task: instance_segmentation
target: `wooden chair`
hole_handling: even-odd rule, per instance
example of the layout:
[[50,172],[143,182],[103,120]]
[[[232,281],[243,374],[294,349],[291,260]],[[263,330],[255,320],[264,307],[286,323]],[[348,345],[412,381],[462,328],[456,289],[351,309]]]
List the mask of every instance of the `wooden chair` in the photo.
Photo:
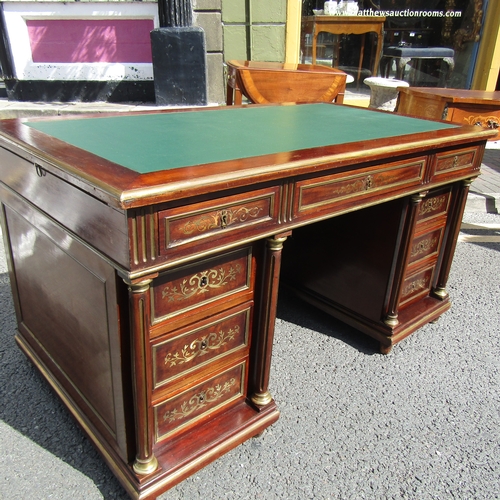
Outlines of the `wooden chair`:
[[330,102],[343,103],[347,74],[335,68],[319,65],[242,61],[231,60],[227,62],[228,77],[227,86],[227,105],[242,104],[242,96],[246,97],[250,103],[254,103],[317,102]]

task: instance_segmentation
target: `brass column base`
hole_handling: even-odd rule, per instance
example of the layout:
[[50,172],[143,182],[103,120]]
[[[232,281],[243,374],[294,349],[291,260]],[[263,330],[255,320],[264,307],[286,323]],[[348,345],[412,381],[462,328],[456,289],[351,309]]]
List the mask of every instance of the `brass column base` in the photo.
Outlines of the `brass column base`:
[[399,323],[399,321],[397,315],[387,315],[386,319],[384,321],[385,324],[390,327],[394,327],[398,325]]
[[139,475],[146,475],[150,474],[155,471],[158,467],[158,462],[155,456],[153,454],[149,459],[143,460],[136,458],[136,459],[133,465],[133,470]]
[[263,393],[256,393],[251,396],[251,400],[255,405],[260,406],[264,406],[270,403],[273,399],[269,391],[267,391]]
[[433,289],[433,295],[442,300],[446,299],[448,297],[448,293],[445,288],[441,287],[440,287]]

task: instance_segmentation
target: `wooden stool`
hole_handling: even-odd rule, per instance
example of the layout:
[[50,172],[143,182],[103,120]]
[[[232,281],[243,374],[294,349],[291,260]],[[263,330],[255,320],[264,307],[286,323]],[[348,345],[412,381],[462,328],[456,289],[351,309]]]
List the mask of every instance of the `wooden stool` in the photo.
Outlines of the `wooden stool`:
[[[421,64],[421,60],[426,59],[440,59],[448,65],[448,74],[454,69],[454,50],[449,48],[437,47],[420,47],[390,46],[384,49],[383,55],[383,59],[389,59],[389,61],[383,61],[384,71],[382,71],[385,77],[389,77],[390,72],[393,59],[397,59],[396,72],[396,79],[404,80],[404,76],[405,66],[413,60],[417,60],[417,69],[419,69]],[[413,80],[412,84],[416,84]]]

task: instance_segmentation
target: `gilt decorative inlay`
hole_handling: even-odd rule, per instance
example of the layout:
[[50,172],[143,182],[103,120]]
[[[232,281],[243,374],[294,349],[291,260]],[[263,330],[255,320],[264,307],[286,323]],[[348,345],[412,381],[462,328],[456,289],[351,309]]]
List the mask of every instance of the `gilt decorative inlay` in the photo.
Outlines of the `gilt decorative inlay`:
[[438,241],[438,237],[430,237],[420,241],[416,244],[412,246],[411,253],[412,258],[419,256],[419,255],[428,253],[431,249],[435,248]]
[[258,217],[263,210],[263,208],[259,206],[253,207],[239,207],[235,209],[223,209],[210,214],[205,214],[199,218],[187,221],[181,229],[184,235],[189,235],[195,232],[202,233],[217,228],[221,228],[223,229],[236,223],[243,223],[250,219],[254,219]]
[[177,420],[181,420],[187,417],[194,412],[221,399],[226,393],[230,392],[231,388],[237,383],[236,378],[232,378],[223,384],[218,384],[213,387],[210,387],[191,397],[188,401],[184,401],[179,408],[174,408],[173,410],[165,412],[163,416],[163,420],[170,423]]
[[484,116],[478,115],[476,116],[472,115],[464,118],[464,122],[470,125],[474,125],[479,126],[486,128],[493,129],[498,129],[500,126],[500,122],[499,124],[500,119],[496,116],[493,115],[489,116]]
[[358,179],[353,182],[348,184],[344,184],[332,190],[333,194],[338,195],[346,195],[358,192],[366,191],[374,187],[374,181],[373,176],[369,175],[365,177]]
[[164,360],[165,364],[169,364],[170,367],[189,362],[190,361],[197,357],[205,355],[212,350],[216,350],[234,339],[235,335],[239,334],[239,325],[234,328],[230,328],[227,332],[222,331],[210,333],[199,338],[190,343],[185,345],[181,351],[174,354],[168,353]]
[[429,281],[429,277],[423,277],[425,278],[420,278],[408,283],[402,291],[402,296],[403,298],[418,291],[426,289],[428,286]]
[[419,215],[425,215],[425,214],[443,210],[445,204],[447,199],[445,195],[437,197],[431,198],[422,203],[419,209]]
[[242,267],[238,264],[232,266],[227,270],[223,268],[206,270],[196,274],[188,279],[184,279],[180,285],[171,287],[167,286],[162,291],[162,298],[166,299],[170,302],[185,300],[197,294],[202,294],[212,289],[218,289],[223,287],[231,281],[235,280],[238,274],[242,273]]

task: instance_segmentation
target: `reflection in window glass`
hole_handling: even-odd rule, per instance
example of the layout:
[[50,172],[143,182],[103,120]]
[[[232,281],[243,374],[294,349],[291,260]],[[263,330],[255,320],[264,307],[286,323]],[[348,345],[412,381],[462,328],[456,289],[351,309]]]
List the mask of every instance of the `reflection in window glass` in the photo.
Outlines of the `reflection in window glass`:
[[[470,88],[479,42],[486,0],[358,0],[359,11],[357,15],[372,16],[385,16],[384,50],[380,68],[382,76],[398,77],[416,86],[443,86],[455,88]],[[365,36],[364,47],[361,47],[362,37],[358,35],[347,35],[336,36],[323,33],[318,36],[318,63],[332,64],[350,73],[357,69],[361,51],[364,48],[363,69],[363,77],[371,76],[370,67],[370,60],[374,57],[373,50],[375,46],[374,35]],[[322,13],[324,2],[320,0],[303,0],[303,16]]]

